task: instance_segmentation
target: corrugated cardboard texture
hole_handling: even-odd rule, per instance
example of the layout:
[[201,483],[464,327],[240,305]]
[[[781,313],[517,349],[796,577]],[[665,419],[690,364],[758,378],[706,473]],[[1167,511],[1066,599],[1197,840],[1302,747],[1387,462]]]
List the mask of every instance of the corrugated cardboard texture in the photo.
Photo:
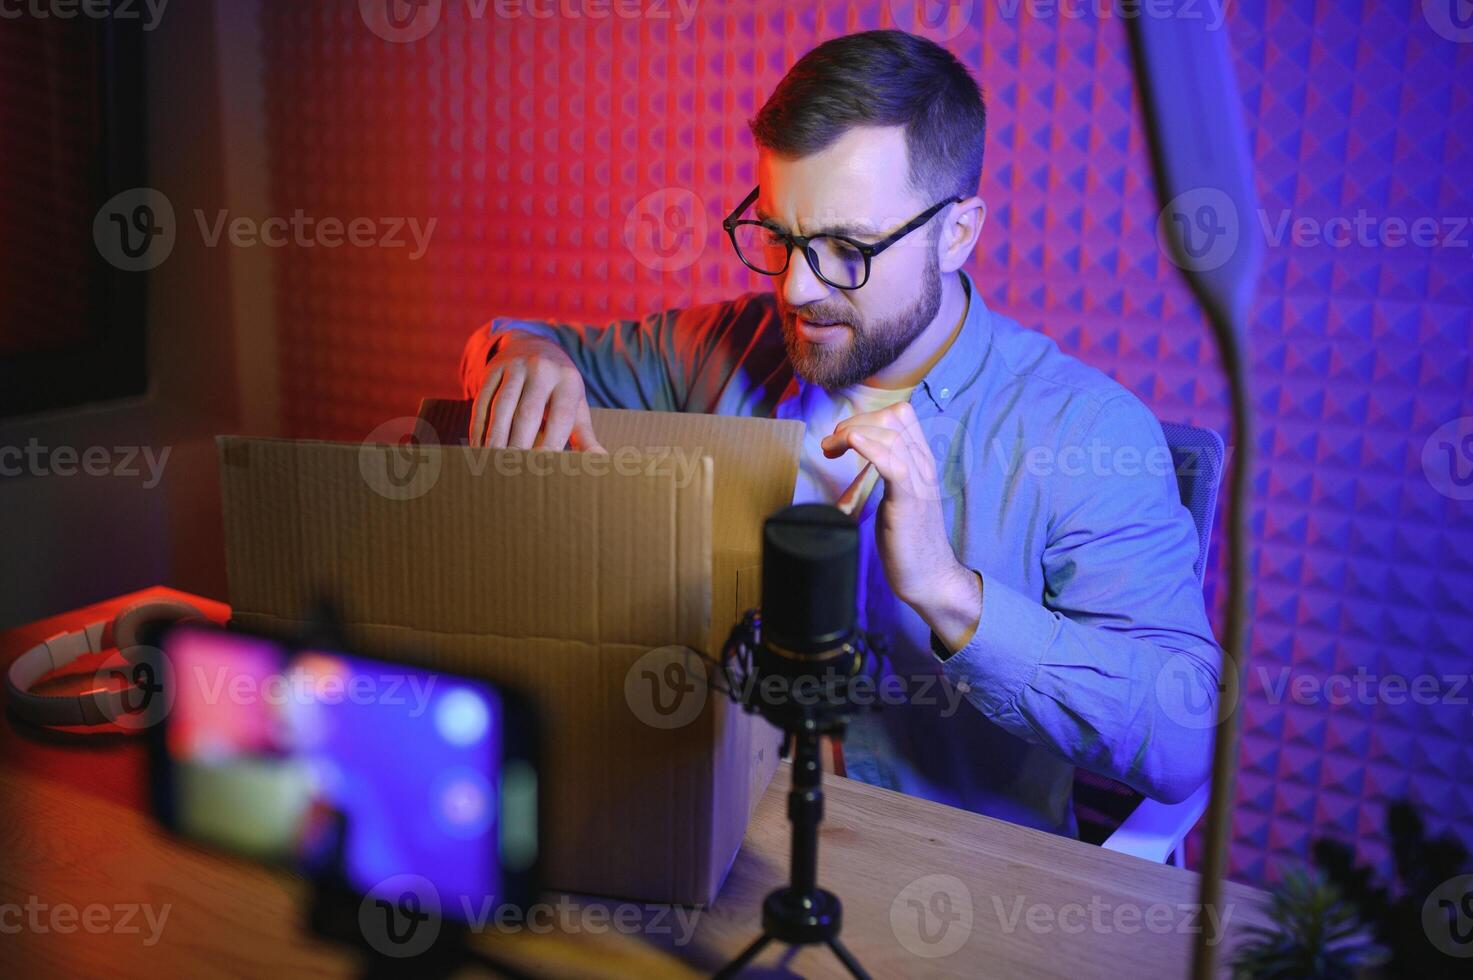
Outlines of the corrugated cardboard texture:
[[[775,764],[777,733],[712,693],[696,720],[666,731],[641,722],[624,698],[625,678],[634,662],[652,648],[676,644],[713,650],[739,613],[736,568],[746,583],[757,560],[761,519],[791,499],[800,424],[619,412],[602,421],[599,437],[646,451],[622,457],[637,464],[592,473],[566,464],[582,455],[433,446],[418,449],[433,483],[408,500],[385,496],[364,475],[389,463],[396,447],[228,438],[220,440],[228,568],[234,617],[244,627],[290,633],[315,600],[331,596],[343,618],[349,642],[364,651],[507,682],[533,694],[544,712],[548,811],[547,874],[551,887],[651,901],[694,903],[712,900],[745,832],[746,821]],[[725,458],[727,482],[714,477]]]
[[[709,651],[714,655],[740,612],[757,605],[762,523],[768,515],[791,502],[798,457],[804,431],[801,422],[692,414],[591,409],[591,418],[595,434],[610,453],[626,448],[662,454],[672,450],[711,456],[715,463],[715,488],[713,506],[713,634]],[[464,400],[423,399],[419,414],[443,445],[464,445],[469,427],[472,402]],[[738,595],[737,575],[740,570],[747,595]]]
[[[611,452],[627,447],[650,451],[676,447],[712,457],[716,464],[715,504],[713,514],[715,550],[730,550],[760,559],[762,521],[774,511],[791,503],[797,458],[804,432],[802,422],[693,414],[591,409],[592,426],[602,445]],[[419,414],[443,445],[464,445],[469,427],[472,402],[462,400],[423,399]]]

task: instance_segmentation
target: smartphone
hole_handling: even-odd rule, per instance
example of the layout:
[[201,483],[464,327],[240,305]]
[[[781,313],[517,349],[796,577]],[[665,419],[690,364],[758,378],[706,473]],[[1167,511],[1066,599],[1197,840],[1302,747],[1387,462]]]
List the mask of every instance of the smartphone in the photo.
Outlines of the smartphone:
[[523,907],[535,899],[541,837],[537,722],[526,699],[485,679],[443,673],[341,651],[294,648],[269,638],[193,622],[170,627],[155,641],[164,654],[169,708],[151,734],[153,806],[163,825],[183,836],[268,862],[284,864],[347,893],[365,898],[383,893],[396,902],[406,876],[430,885],[442,917],[457,922],[484,916],[487,903]]

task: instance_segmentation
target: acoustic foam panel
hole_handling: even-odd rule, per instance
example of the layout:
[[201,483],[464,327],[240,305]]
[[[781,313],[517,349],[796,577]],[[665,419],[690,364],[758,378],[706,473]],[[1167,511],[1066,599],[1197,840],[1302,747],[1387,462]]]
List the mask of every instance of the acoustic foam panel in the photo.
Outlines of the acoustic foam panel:
[[[789,65],[818,41],[852,31],[900,25],[941,41],[976,72],[989,94],[989,130],[982,192],[991,209],[971,271],[990,305],[1044,331],[1139,394],[1161,417],[1226,429],[1224,393],[1200,312],[1155,240],[1157,212],[1123,21],[1094,7],[952,2],[703,3],[683,28],[679,6],[643,4],[647,17],[495,16],[496,6],[445,0],[424,37],[396,43],[369,29],[355,0],[269,4],[263,9],[271,187],[277,214],[436,220],[428,249],[416,262],[407,248],[288,247],[276,261],[285,430],[289,435],[358,440],[387,419],[412,414],[421,395],[455,392],[455,363],[466,334],[493,314],[608,320],[766,287],[731,255],[718,222],[755,182],[747,122]],[[1453,228],[1473,212],[1473,45],[1444,36],[1412,5],[1252,2],[1230,4],[1226,21],[1257,165],[1261,215],[1244,216],[1241,234],[1266,234],[1269,250],[1250,329],[1260,427],[1253,524],[1257,542],[1255,618],[1231,864],[1233,877],[1262,882],[1304,859],[1315,836],[1354,841],[1363,859],[1385,866],[1384,807],[1402,795],[1419,802],[1433,829],[1473,839],[1473,711],[1443,679],[1433,705],[1275,697],[1282,677],[1468,675],[1473,615],[1473,504],[1437,493],[1422,468],[1422,446],[1440,425],[1473,414],[1473,230]],[[1364,212],[1384,230],[1341,246],[1276,232],[1284,220],[1354,218]],[[1385,221],[1438,220],[1436,246],[1393,245]],[[1220,610],[1220,550],[1208,588]]]

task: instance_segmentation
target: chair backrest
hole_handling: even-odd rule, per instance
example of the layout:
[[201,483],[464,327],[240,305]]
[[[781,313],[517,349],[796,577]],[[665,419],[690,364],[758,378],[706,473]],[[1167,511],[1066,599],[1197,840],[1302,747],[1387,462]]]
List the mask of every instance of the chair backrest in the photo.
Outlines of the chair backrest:
[[1161,428],[1172,456],[1181,500],[1190,512],[1198,534],[1199,551],[1194,567],[1200,583],[1203,579],[1209,553],[1217,500],[1225,465],[1225,445],[1221,436],[1213,430],[1181,423],[1163,422]]
[[[1181,501],[1190,513],[1198,535],[1199,547],[1194,568],[1200,583],[1204,578],[1209,552],[1218,496],[1225,465],[1225,445],[1221,436],[1213,430],[1181,423],[1163,422],[1161,428],[1172,457]],[[1074,802],[1081,839],[1094,844],[1102,843],[1141,802],[1141,795],[1123,784],[1099,774],[1079,768],[1075,775]]]

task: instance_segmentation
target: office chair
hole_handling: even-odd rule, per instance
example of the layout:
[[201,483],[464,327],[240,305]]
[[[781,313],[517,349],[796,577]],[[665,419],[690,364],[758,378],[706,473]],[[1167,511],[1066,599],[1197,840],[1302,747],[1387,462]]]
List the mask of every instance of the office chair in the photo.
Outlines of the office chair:
[[[1183,803],[1167,804],[1144,798],[1140,793],[1107,777],[1081,769],[1076,772],[1074,797],[1081,838],[1110,850],[1130,854],[1156,862],[1185,867],[1183,840],[1203,814],[1209,798],[1210,781],[1204,782]],[[1179,423],[1162,422],[1162,431],[1173,458],[1180,496],[1191,515],[1198,535],[1199,551],[1194,568],[1200,583],[1204,578],[1220,484],[1225,467],[1225,447],[1221,436],[1212,430]]]

